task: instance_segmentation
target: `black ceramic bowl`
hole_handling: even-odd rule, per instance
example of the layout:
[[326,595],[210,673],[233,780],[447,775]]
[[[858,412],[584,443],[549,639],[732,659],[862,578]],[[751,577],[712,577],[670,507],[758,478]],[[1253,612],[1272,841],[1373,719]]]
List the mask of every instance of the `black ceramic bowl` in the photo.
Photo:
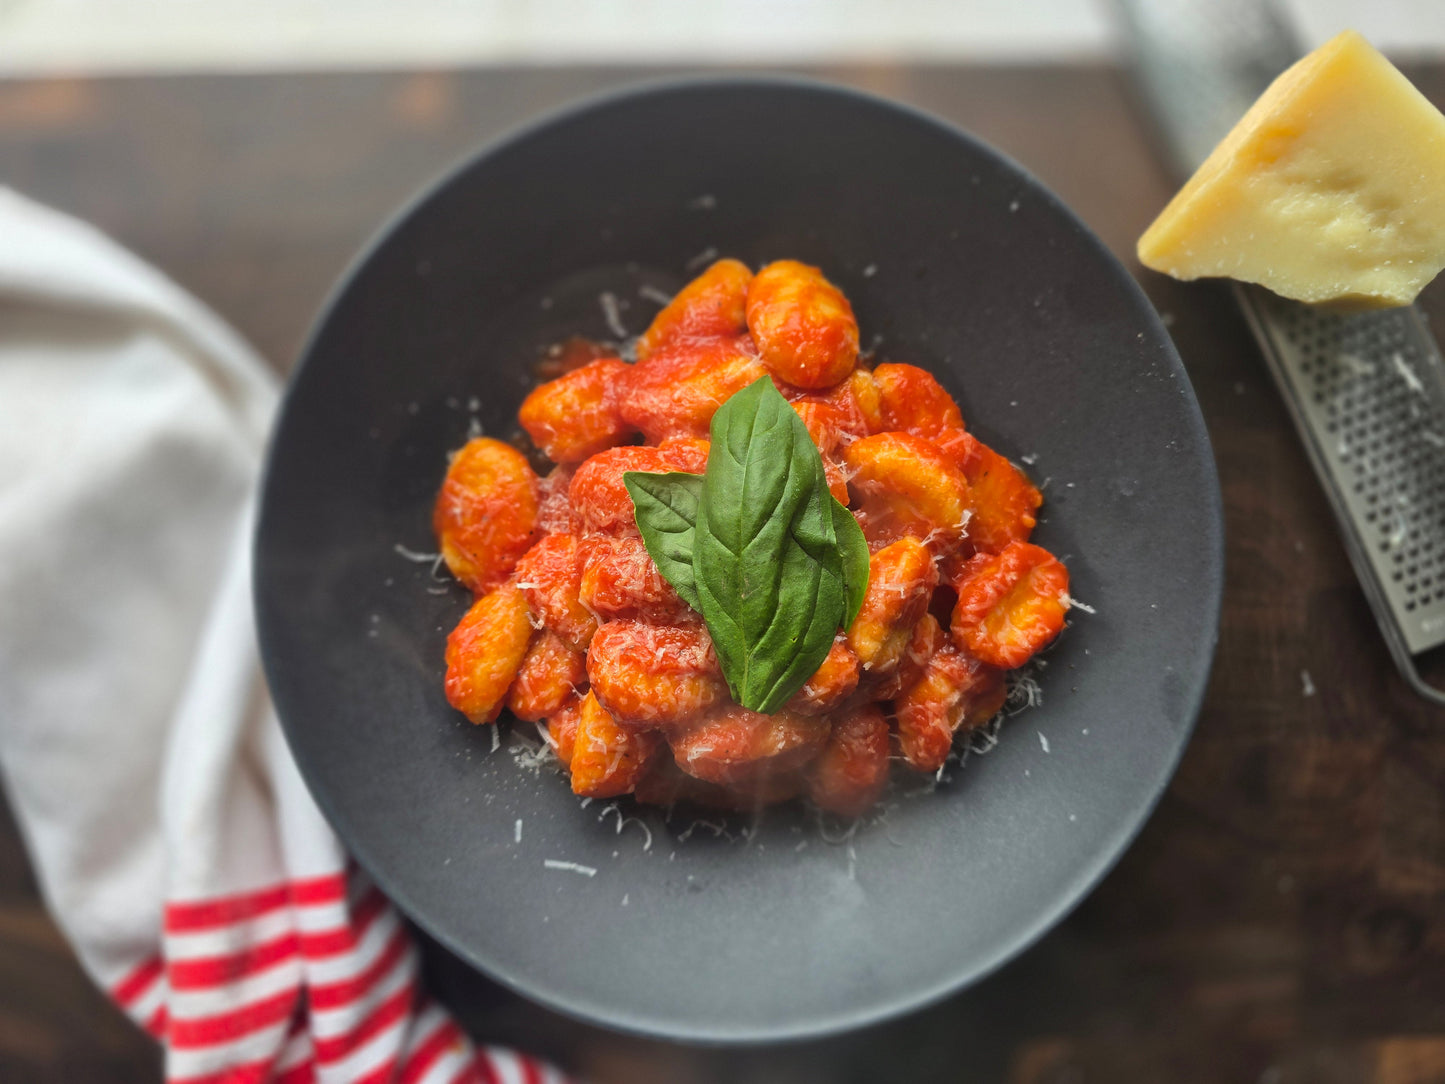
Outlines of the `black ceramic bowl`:
[[[741,1041],[812,1035],[862,1024],[926,1004],[1001,965],[1064,916],[1114,862],[1147,817],[1181,754],[1202,696],[1216,635],[1222,573],[1220,496],[1205,429],[1181,362],[1144,296],[1097,239],[1041,184],[987,146],[927,115],[848,90],[786,79],[672,83],[601,98],[543,120],[482,151],[400,214],[351,269],[323,315],[294,377],[270,451],[256,546],[256,595],[262,650],[273,696],[302,772],[341,839],[398,905],[443,944],[496,979],[549,1006],[617,1028],[683,1039]],[[679,287],[716,252],[756,265],[784,256],[819,265],[852,298],[866,343],[879,336],[881,356],[930,368],[958,399],[971,429],[1045,483],[1046,506],[1035,539],[1068,561],[1074,595],[1097,612],[1077,611],[1040,676],[1043,703],[1007,720],[996,747],[844,840],[797,808],[709,824],[575,799],[562,776],[534,770],[447,707],[442,688],[444,638],[470,601],[398,551],[434,551],[429,513],[448,455],[477,421],[488,434],[509,435],[541,347],[574,333],[611,339],[602,294],[630,333],[644,329],[656,307],[646,295]]]

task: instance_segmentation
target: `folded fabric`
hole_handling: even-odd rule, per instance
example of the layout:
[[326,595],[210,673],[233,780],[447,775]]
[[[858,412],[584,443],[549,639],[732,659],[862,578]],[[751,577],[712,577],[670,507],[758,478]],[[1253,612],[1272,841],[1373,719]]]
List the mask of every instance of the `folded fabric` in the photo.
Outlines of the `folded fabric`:
[[417,953],[398,914],[348,861],[300,780],[260,681],[250,604],[249,507],[277,389],[263,365],[231,329],[164,277],[86,225],[0,188],[0,769],[46,899],[90,975],[165,1046],[168,1081],[562,1081],[550,1066],[500,1048],[476,1048],[418,986]]

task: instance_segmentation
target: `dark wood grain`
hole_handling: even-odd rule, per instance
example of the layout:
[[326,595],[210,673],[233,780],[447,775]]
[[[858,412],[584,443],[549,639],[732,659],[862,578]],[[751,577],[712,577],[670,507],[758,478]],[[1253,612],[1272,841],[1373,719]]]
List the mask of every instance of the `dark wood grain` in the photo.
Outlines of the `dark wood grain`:
[[[1226,292],[1141,274],[1141,282],[1169,321],[1207,417],[1223,482],[1228,532],[1228,579],[1218,661],[1195,737],[1161,806],[1123,861],[1071,918],[1015,963],[966,993],[904,1020],[828,1041],[757,1051],[700,1051],[613,1035],[547,1014],[482,981],[435,950],[428,955],[432,979],[481,1036],[544,1050],[605,1082],[1007,1080],[1022,1084],[1109,1081],[1416,1084],[1445,1080],[1445,713],[1421,703],[1395,675],[1284,409]],[[480,141],[545,108],[655,71],[528,70],[457,73],[168,78],[0,83],[0,181],[94,221],[218,308],[284,372],[328,288],[368,235],[417,187]],[[915,103],[960,123],[1013,156],[1059,193],[1132,268],[1132,242],[1171,192],[1120,73],[1106,67],[907,68],[881,66],[827,70],[819,74]],[[0,820],[0,1080],[111,1081],[156,1079],[157,1054],[86,981],[42,907],[12,823]],[[1411,71],[1428,97],[1445,104],[1445,65]],[[1436,283],[1423,299],[1437,326],[1445,326],[1445,285]]]

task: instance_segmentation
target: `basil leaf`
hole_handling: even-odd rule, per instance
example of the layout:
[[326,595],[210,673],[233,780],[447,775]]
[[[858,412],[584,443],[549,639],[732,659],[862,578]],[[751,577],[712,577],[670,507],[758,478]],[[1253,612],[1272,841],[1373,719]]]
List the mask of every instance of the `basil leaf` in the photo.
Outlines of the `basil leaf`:
[[621,476],[635,508],[635,519],[647,550],[664,578],[692,608],[700,609],[693,567],[694,535],[698,504],[704,480],[700,475],[679,472],[661,473],[627,471]]
[[715,413],[711,427],[712,443],[695,522],[693,568],[699,601],[734,700],[753,711],[775,712],[816,670],[826,656],[851,600],[835,527],[835,517],[821,458],[800,418],[766,376],[734,395]]
[[845,614],[840,626],[846,629],[851,626],[860,611],[869,581],[870,565],[870,554],[867,542],[855,517],[843,504],[832,498],[833,526],[841,556],[847,599]]

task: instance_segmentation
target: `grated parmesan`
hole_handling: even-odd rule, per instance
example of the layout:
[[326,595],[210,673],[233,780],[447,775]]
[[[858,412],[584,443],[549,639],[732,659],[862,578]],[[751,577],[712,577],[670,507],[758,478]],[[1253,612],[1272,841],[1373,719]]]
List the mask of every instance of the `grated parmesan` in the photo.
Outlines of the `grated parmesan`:
[[719,254],[715,247],[709,246],[686,262],[685,267],[689,271],[697,269],[716,260]]
[[508,748],[517,766],[531,771],[539,775],[543,767],[553,768],[559,763],[550,744],[545,741],[540,741],[535,745],[514,731],[512,737],[516,739]]
[[730,841],[737,839],[727,829],[726,822],[716,822],[698,819],[692,822],[689,826],[678,838],[678,842],[686,842],[698,827],[705,828],[712,832],[715,838],[725,838]]
[[549,859],[544,859],[544,868],[554,870],[572,872],[589,877],[594,877],[597,872],[596,868],[569,861]]
[[609,330],[620,340],[628,338],[629,333],[621,320],[619,300],[616,295],[609,291],[604,291],[597,297]]
[[1425,392],[1425,386],[1413,368],[1405,358],[1403,354],[1397,351],[1392,356],[1392,363],[1397,373],[1411,392],[1423,396]]
[[638,296],[665,308],[673,300],[672,296],[652,286],[644,284],[637,289]]
[[400,543],[396,543],[393,547],[393,551],[405,559],[414,563],[433,563],[441,558],[441,554],[437,552],[424,553],[412,550]]
[[644,834],[643,852],[648,852],[652,849],[653,841],[653,835],[647,824],[638,818],[626,816],[619,807],[617,803],[613,802],[603,807],[598,816],[598,822],[603,821],[609,813],[617,815],[616,834],[620,835],[627,824],[634,824],[641,829]]
[[1002,712],[982,727],[972,732],[963,752],[963,757],[970,753],[982,756],[992,751],[999,743],[999,734],[1002,724]]
[[1373,374],[1375,368],[1372,364],[1356,355],[1349,353],[1339,353],[1338,361],[1356,377],[1364,377]]
[[1014,715],[1028,708],[1039,706],[1042,702],[1042,689],[1033,677],[1025,673],[1018,673],[1010,682],[1005,702],[1005,714]]

